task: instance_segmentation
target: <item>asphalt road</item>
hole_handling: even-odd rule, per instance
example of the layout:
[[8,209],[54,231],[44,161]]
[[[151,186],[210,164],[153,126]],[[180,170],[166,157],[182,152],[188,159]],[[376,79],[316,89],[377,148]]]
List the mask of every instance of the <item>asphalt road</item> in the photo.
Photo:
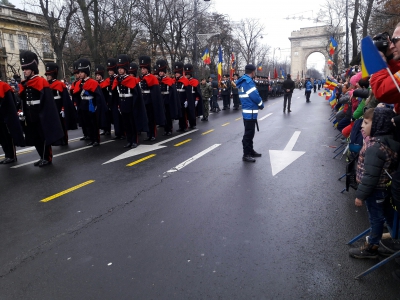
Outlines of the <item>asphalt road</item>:
[[[70,133],[71,143],[66,147],[54,147],[54,165],[39,169],[32,164],[38,159],[35,149],[21,149],[17,165],[0,165],[0,299],[400,299],[400,286],[390,274],[396,267],[394,261],[356,282],[354,277],[377,262],[356,260],[349,257],[346,241],[369,227],[365,207],[358,209],[354,206],[354,192],[340,194],[345,184],[336,179],[344,173],[345,160],[332,160],[336,133],[328,119],[331,109],[323,98],[312,93],[311,103],[305,103],[304,91],[295,90],[292,102],[292,113],[282,114],[283,97],[268,100],[259,117],[260,130],[254,138],[255,150],[264,154],[256,163],[241,162],[243,125],[240,111],[230,110],[211,115],[208,122],[198,122],[197,130],[166,138],[161,136],[154,142],[144,142],[137,148],[128,152],[123,147],[126,141],[110,141],[109,137],[102,137],[104,143],[99,147],[85,147],[85,142],[74,139],[81,136],[81,130]],[[58,193],[85,183],[62,196]],[[46,202],[40,202],[54,195],[59,196]]]

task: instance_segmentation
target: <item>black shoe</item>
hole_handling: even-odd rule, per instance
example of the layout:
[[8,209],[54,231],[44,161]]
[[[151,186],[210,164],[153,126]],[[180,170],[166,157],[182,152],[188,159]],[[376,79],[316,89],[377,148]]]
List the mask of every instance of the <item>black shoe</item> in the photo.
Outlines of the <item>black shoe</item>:
[[133,143],[128,143],[123,147],[126,148],[131,148],[132,144]]
[[172,134],[172,132],[166,132],[162,135],[165,136],[171,136]]
[[121,136],[114,136],[116,137],[110,139],[114,140],[120,140],[121,138]]
[[233,110],[238,110],[238,107],[234,107]]
[[196,129],[196,126],[191,126],[188,128],[192,129]]
[[201,117],[201,121],[206,121],[206,118],[203,117],[202,119]]
[[17,158],[5,158],[4,160],[0,161],[0,164],[7,164],[12,163],[17,161]]
[[106,131],[105,134],[107,136],[111,135],[111,132],[110,131]]
[[360,248],[353,248],[349,250],[349,255],[354,258],[365,259],[376,259],[378,256],[378,245],[373,245],[366,243]]
[[228,108],[224,107],[223,108],[222,110],[226,110]]
[[251,155],[253,158],[256,157],[260,157],[263,155],[259,153],[258,153],[255,151],[253,151]]
[[248,162],[253,162],[253,163],[257,161],[251,156],[249,155],[244,155],[242,158],[243,161]]
[[400,240],[396,240],[391,238],[387,239],[384,239],[380,241],[380,246],[386,250],[390,253],[393,254],[398,251],[400,250]]
[[99,146],[101,144],[98,142],[93,142],[92,146],[95,147]]
[[51,164],[53,163],[50,161],[45,160],[41,160],[40,165],[39,163],[39,167],[44,167]]
[[289,108],[288,110],[288,113],[292,112]]
[[33,164],[35,165],[33,166],[39,166],[42,161],[42,159],[41,159]]
[[182,128],[181,128],[175,131],[179,132],[185,132],[186,130]]
[[157,138],[153,137],[147,137],[147,138],[143,140],[145,141],[153,141]]
[[132,143],[131,148],[132,149],[136,148],[138,145],[136,143]]
[[91,141],[93,142],[88,143],[87,146],[90,146],[94,145],[95,142]]
[[99,134],[101,135],[105,135],[105,131],[103,131]]
[[125,136],[121,136],[120,138],[119,136],[119,140],[125,140],[127,138]]
[[283,109],[283,113],[285,113],[285,109]]
[[79,139],[81,140],[87,140],[89,138],[86,136],[84,136]]

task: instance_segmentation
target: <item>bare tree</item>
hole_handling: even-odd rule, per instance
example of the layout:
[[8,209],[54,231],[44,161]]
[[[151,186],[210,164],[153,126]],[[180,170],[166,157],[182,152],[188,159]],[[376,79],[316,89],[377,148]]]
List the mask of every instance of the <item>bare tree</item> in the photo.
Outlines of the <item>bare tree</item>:
[[257,47],[258,45],[258,40],[262,35],[265,26],[261,24],[259,20],[253,19],[243,19],[237,24],[236,28],[235,33],[237,37],[240,54],[242,55],[246,64],[253,63],[255,64]]

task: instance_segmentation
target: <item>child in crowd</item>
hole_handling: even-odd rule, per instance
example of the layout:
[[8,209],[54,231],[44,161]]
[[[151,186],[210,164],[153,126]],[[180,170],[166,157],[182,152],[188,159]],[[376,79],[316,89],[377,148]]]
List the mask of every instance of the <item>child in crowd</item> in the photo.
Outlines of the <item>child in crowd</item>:
[[360,152],[357,168],[357,174],[356,179],[359,184],[356,193],[355,206],[362,206],[364,201],[368,211],[369,220],[371,227],[371,231],[366,243],[360,248],[353,248],[349,250],[350,256],[356,258],[377,258],[378,254],[378,249],[382,234],[385,220],[383,204],[384,200],[387,195],[386,186],[390,179],[386,172],[390,174],[396,169],[398,160],[397,154],[400,149],[400,143],[393,139],[393,125],[391,121],[395,114],[392,110],[384,107],[369,108],[364,114],[362,129],[362,133],[364,137],[364,144]]

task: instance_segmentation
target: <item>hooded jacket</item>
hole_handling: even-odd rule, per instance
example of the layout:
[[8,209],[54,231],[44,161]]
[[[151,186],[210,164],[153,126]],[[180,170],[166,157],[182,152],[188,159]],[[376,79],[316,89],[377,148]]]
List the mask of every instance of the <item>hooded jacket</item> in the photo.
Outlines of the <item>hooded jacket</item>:
[[393,111],[387,108],[375,108],[371,128],[370,138],[368,141],[364,141],[364,144],[360,152],[358,162],[356,179],[359,184],[356,194],[357,198],[364,200],[373,193],[374,190],[386,190],[386,185],[391,180],[384,170],[386,170],[390,175],[396,169],[398,161],[398,153],[400,149],[400,143],[393,139],[393,126],[391,122],[392,117],[395,115]]
[[239,97],[241,101],[242,107],[242,111],[243,119],[248,120],[256,120],[258,115],[258,110],[264,108],[263,102],[257,90],[254,82],[251,77],[246,74],[241,77],[237,80],[237,85],[239,92]]

